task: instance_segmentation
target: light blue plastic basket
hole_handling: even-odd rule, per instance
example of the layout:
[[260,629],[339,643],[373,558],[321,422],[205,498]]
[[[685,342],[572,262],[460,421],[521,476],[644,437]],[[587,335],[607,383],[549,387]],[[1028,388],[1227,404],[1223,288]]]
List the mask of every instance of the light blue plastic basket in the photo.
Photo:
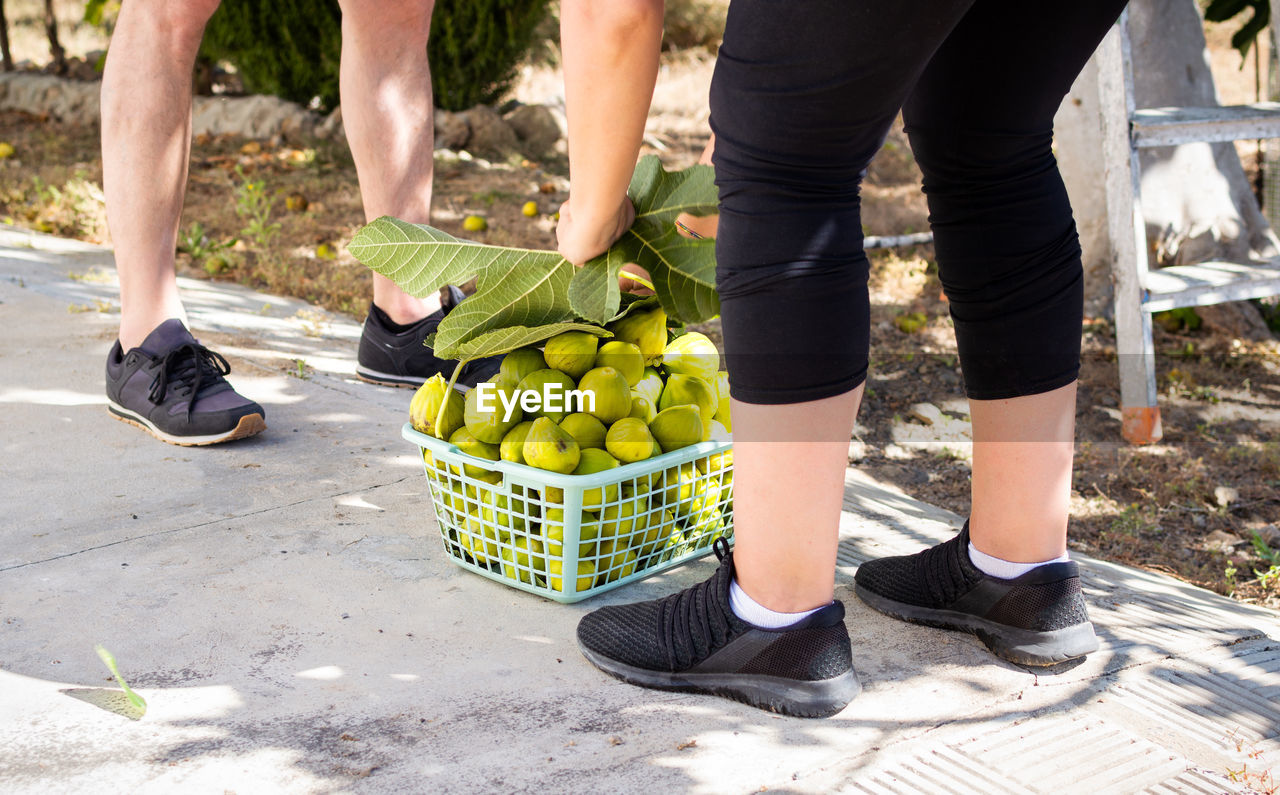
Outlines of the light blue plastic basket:
[[421,448],[429,489],[445,552],[460,566],[496,581],[564,603],[575,602],[705,555],[719,536],[733,541],[732,443],[709,441],[592,475],[563,475],[508,461],[492,461],[465,454],[451,443],[422,434],[405,423],[401,435]]

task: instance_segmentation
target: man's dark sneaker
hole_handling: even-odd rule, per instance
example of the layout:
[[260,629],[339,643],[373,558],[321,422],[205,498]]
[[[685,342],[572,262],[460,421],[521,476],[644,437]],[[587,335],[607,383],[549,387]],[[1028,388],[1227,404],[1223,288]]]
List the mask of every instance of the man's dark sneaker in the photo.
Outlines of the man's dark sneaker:
[[892,617],[919,624],[974,633],[995,654],[1014,663],[1031,666],[1047,666],[1084,656],[1099,648],[1081,591],[1078,566],[1074,561],[1044,564],[1015,579],[994,578],[978,570],[968,557],[969,529],[967,524],[955,538],[913,555],[882,558],[865,563],[857,569],[855,592],[869,606]]
[[109,354],[106,367],[106,390],[110,412],[119,419],[142,428],[165,442],[184,446],[207,445],[251,436],[266,429],[264,409],[258,404],[238,394],[224,378],[231,370],[225,358],[200,344],[178,319],[168,319],[152,331],[139,346],[124,353],[118,339]]
[[[457,287],[449,286],[447,299],[443,300],[441,309],[410,326],[398,326],[372,302],[363,327],[358,350],[356,374],[362,380],[381,385],[415,388],[437,373],[450,377],[457,362],[436,359],[432,349],[424,344],[425,337],[434,333],[442,320],[465,296]],[[458,384],[473,386],[497,373],[500,365],[500,357],[470,361],[459,375]]]
[[739,619],[731,610],[728,593],[734,570],[727,542],[719,538],[714,548],[722,563],[713,576],[704,582],[659,600],[601,608],[583,617],[577,628],[578,645],[586,658],[604,672],[630,683],[650,688],[712,694],[733,699],[767,710],[799,717],[826,717],[841,711],[861,690],[852,666],[850,638],[843,622],[844,606],[838,600],[785,629],[764,630]]

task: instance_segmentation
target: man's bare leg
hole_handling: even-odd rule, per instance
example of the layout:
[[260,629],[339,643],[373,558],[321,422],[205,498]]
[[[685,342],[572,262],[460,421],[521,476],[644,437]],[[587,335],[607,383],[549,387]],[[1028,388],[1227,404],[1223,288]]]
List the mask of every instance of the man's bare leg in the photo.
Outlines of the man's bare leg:
[[[427,54],[427,43],[433,6],[432,0],[343,0],[340,88],[344,125],[358,174],[366,218],[371,220],[387,214],[415,223],[430,222],[434,149],[433,99]],[[375,274],[373,302],[396,323],[408,325],[441,308],[436,295],[421,299],[409,295],[384,276]]]
[[189,161],[192,69],[205,24],[217,6],[217,0],[131,0],[121,8],[103,78],[101,115],[105,199],[121,288],[120,342],[126,351],[140,344],[147,334],[168,318],[186,319],[177,289],[174,254]]

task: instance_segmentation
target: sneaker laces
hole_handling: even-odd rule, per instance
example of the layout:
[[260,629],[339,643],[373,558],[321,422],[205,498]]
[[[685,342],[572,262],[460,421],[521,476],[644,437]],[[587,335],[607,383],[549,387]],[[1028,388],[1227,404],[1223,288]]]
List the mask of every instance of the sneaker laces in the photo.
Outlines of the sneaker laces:
[[732,632],[728,605],[724,604],[727,587],[725,579],[733,577],[733,568],[728,541],[719,536],[712,546],[721,565],[713,576],[703,582],[665,598],[659,604],[660,629],[658,640],[661,652],[665,655],[671,671],[684,670],[698,663],[729,638]]
[[151,385],[149,400],[157,405],[163,401],[172,387],[179,396],[191,396],[186,409],[189,417],[197,400],[200,396],[202,388],[215,385],[231,372],[229,364],[223,356],[198,343],[193,342],[183,344],[168,351],[162,358],[161,366]]
[[970,589],[972,583],[959,557],[962,553],[967,555],[967,548],[962,548],[961,539],[966,539],[967,546],[967,532],[921,552],[918,559],[917,570],[921,583],[927,590],[935,605],[949,605]]

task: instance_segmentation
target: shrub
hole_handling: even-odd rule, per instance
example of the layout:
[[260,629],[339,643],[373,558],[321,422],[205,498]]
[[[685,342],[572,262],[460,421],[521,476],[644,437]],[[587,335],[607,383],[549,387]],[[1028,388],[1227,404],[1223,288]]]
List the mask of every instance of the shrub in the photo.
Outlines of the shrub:
[[[337,0],[224,0],[206,29],[202,55],[234,64],[248,89],[307,104],[317,96],[323,108],[333,108],[338,102],[338,76],[341,40],[340,11]],[[480,103],[493,103],[509,88],[520,62],[533,43],[538,25],[546,13],[546,0],[436,0],[429,51],[436,106],[459,111]]]

